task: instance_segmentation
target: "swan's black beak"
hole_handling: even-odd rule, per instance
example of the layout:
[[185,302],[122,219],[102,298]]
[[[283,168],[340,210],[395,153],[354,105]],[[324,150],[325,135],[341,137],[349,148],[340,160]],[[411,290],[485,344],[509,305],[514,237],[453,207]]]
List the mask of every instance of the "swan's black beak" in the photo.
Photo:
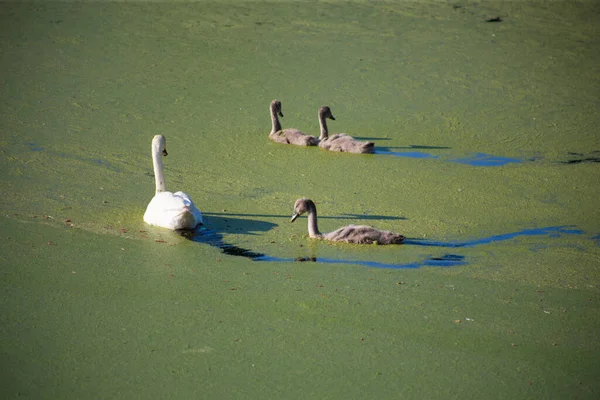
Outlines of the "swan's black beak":
[[297,214],[296,212],[292,217],[290,221],[290,222],[294,222],[299,216],[298,212]]
[[280,111],[279,114],[280,117],[284,117],[283,113]]
[[163,149],[162,154],[163,156],[167,156],[168,154],[166,150],[166,149],[167,148]]
[[331,115],[328,117],[332,120],[336,120],[335,119],[333,115]]

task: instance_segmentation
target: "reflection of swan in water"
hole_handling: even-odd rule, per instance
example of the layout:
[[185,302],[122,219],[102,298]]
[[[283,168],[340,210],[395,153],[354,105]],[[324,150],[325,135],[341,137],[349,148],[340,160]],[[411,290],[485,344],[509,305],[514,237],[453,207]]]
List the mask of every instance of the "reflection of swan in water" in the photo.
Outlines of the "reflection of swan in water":
[[166,145],[166,138],[162,135],[155,135],[152,141],[152,155],[156,188],[155,195],[148,205],[143,218],[146,223],[157,226],[173,230],[184,229],[192,229],[203,222],[201,213],[187,194],[180,191],[174,193],[167,191],[164,175],[164,170],[161,156],[167,156]]
[[323,106],[319,108],[318,113],[320,128],[319,147],[330,151],[341,152],[360,153],[365,154],[374,152],[374,142],[359,141],[344,133],[335,134],[329,137],[326,121],[327,118],[335,120],[328,106]]
[[266,256],[261,253],[257,253],[250,250],[233,245],[225,242],[222,235],[213,230],[202,227],[194,230],[180,230],[176,232],[182,236],[192,241],[202,243],[206,243],[221,250],[225,254],[233,256],[240,256],[255,260]]
[[398,234],[388,231],[382,231],[372,227],[363,225],[349,225],[328,233],[320,233],[317,224],[317,211],[313,200],[302,198],[297,200],[294,206],[294,214],[292,217],[291,222],[304,213],[308,213],[308,226],[309,236],[312,238],[324,239],[334,241],[361,244],[369,244],[374,243],[383,245],[392,244],[402,244],[405,239],[403,235]]
[[[223,234],[219,233],[225,231],[237,234],[252,235],[259,232],[265,232],[270,230],[277,226],[276,224],[259,220],[240,218],[232,218],[230,214],[212,213],[204,213],[208,218],[208,224],[212,229],[208,229],[205,225],[199,226],[193,230],[189,230],[175,231],[189,240],[200,243],[205,243],[213,247],[219,248],[223,254],[248,258],[253,260],[257,260],[266,255],[228,243],[224,240]],[[244,214],[242,215],[255,216],[250,214]]]
[[296,129],[290,128],[283,130],[279,121],[278,116],[284,117],[281,108],[281,102],[277,100],[272,100],[270,107],[270,111],[272,123],[272,128],[268,138],[275,142],[285,144],[291,144],[303,146],[315,146],[319,143],[316,137],[308,135]]

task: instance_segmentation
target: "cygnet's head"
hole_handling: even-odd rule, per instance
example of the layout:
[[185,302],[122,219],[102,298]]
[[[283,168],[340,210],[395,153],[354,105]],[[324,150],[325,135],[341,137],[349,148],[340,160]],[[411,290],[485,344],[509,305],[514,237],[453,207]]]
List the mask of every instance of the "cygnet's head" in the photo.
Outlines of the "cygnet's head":
[[319,108],[319,115],[321,115],[326,118],[328,118],[332,120],[335,120],[334,116],[333,116],[331,111],[329,107],[327,106],[323,106]]
[[293,215],[290,222],[294,222],[298,217],[307,212],[308,212],[312,205],[313,209],[314,207],[314,203],[309,199],[305,198],[301,198],[296,201],[294,205]]
[[282,109],[281,102],[278,100],[273,100],[271,103],[271,109],[275,111],[279,116],[284,117],[284,116],[281,110]]

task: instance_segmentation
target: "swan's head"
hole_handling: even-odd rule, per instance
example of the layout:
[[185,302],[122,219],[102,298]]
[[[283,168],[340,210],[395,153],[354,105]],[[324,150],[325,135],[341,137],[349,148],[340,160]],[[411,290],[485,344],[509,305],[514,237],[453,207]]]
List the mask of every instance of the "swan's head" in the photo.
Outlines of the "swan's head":
[[305,198],[301,198],[296,201],[294,205],[294,211],[293,209],[294,214],[293,214],[290,222],[294,222],[298,217],[307,212],[315,209],[315,206],[313,201],[309,199]]
[[281,102],[278,100],[273,100],[271,103],[271,110],[272,110],[281,117],[285,117],[284,116],[281,110],[282,109]]
[[153,139],[152,144],[153,153],[160,154],[161,152],[163,156],[167,156],[168,154],[166,148],[166,138],[162,135],[155,135]]
[[324,118],[328,118],[332,120],[335,120],[334,116],[333,116],[331,111],[329,107],[327,106],[323,106],[319,108],[319,116],[323,116]]

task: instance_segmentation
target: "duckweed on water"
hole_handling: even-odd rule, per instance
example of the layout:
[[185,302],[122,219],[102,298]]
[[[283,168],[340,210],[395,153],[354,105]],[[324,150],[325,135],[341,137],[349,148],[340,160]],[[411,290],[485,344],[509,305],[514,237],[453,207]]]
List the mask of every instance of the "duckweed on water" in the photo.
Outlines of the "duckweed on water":
[[[598,398],[600,284],[598,134],[600,34],[594,2],[406,2],[232,3],[5,3],[0,9],[3,33],[0,135],[2,296],[0,345],[4,366],[3,397],[60,398],[401,398]],[[141,215],[155,192],[148,141],[158,133],[170,141],[165,171],[170,186],[185,188],[206,218],[205,234],[196,241],[144,224]],[[335,130],[375,143],[375,155],[342,154],[269,142],[267,106],[274,97],[286,104],[285,124],[317,135],[316,109],[326,104],[335,110]],[[410,238],[403,246],[336,245],[307,238],[289,223],[290,203],[302,196],[315,200],[324,232],[349,224],[369,224]]]

